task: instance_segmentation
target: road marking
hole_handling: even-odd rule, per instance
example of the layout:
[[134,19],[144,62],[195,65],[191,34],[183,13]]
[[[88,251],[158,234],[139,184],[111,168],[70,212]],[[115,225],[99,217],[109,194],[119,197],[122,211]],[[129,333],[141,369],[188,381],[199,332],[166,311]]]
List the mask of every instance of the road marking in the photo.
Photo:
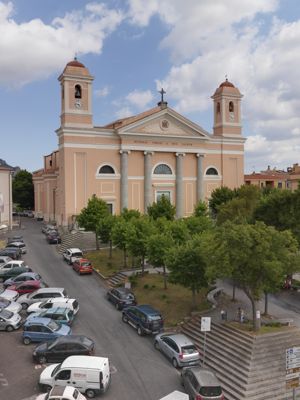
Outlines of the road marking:
[[2,377],[5,375],[2,373],[0,373],[0,385],[3,386],[8,386],[8,382],[6,378]]

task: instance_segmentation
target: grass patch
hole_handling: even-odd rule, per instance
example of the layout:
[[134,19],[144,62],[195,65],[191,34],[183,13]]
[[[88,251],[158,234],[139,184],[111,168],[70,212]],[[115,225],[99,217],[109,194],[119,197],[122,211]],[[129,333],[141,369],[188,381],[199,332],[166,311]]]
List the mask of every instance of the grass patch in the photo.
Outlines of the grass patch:
[[226,324],[231,326],[242,331],[247,332],[254,335],[258,335],[272,333],[284,331],[291,329],[290,327],[281,325],[280,326],[273,324],[275,325],[268,326],[262,325],[258,332],[254,332],[253,327],[253,325],[251,321],[247,322],[248,323],[231,322],[226,323]]
[[207,310],[210,306],[206,299],[207,290],[202,290],[197,296],[196,300],[198,305],[196,310],[192,310],[192,295],[191,291],[179,285],[168,283],[168,289],[164,290],[163,277],[164,276],[155,274],[147,274],[143,276],[138,276],[136,285],[132,289],[137,297],[138,304],[149,304],[160,311],[162,313],[166,327],[171,326],[175,326],[185,318],[190,315],[192,311],[199,311]]

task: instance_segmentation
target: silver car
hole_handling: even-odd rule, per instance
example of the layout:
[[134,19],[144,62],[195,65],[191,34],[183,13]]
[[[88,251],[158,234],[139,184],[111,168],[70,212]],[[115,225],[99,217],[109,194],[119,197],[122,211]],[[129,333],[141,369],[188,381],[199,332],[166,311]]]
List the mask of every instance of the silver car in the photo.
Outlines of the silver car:
[[7,289],[5,288],[1,288],[0,291],[0,298],[4,298],[12,301],[16,301],[19,296],[18,292],[17,292],[14,290]]
[[206,368],[202,368],[198,366],[199,367],[192,367],[184,368],[181,373],[181,380],[184,387],[190,399],[195,400],[200,398],[203,400],[224,400],[225,398],[220,384],[214,372]]
[[22,321],[21,317],[18,313],[14,313],[6,309],[2,309],[0,312],[0,330],[5,330],[9,332],[19,328],[21,325]]
[[22,306],[19,303],[0,297],[0,309],[1,311],[5,309],[6,310],[14,313],[18,313],[22,310]]
[[64,288],[57,288],[49,287],[47,288],[41,288],[31,293],[28,293],[20,296],[17,300],[18,304],[19,302],[25,311],[31,304],[47,300],[53,298],[63,297],[64,298],[68,297],[66,292]]
[[199,353],[194,344],[188,337],[183,334],[173,333],[162,333],[155,336],[154,347],[159,350],[165,354],[171,360],[174,367],[176,368],[186,366],[198,365],[200,362],[200,357]]

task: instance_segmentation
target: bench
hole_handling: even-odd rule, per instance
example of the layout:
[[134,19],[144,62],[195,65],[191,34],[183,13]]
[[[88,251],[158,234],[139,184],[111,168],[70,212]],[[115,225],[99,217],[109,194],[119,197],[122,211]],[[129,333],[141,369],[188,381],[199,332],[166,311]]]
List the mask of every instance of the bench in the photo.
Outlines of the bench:
[[263,320],[261,321],[262,325],[267,326],[277,326],[275,325],[282,326],[292,326],[293,322],[294,322],[292,318],[278,318],[280,319]]

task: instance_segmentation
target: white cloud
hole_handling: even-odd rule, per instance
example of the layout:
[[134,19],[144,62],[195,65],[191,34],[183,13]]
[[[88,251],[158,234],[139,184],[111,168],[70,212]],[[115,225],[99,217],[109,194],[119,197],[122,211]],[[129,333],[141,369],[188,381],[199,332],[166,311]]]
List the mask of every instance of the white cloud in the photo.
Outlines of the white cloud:
[[66,62],[72,59],[76,53],[80,55],[91,53],[101,53],[104,39],[117,28],[123,18],[122,12],[115,10],[111,10],[100,4],[87,4],[84,10],[69,12],[64,17],[56,18],[48,25],[38,18],[27,22],[17,23],[13,18],[13,6],[11,2],[7,3],[0,2],[0,53],[6,57],[0,57],[0,84],[8,86],[21,86],[29,82],[47,77],[54,72],[60,71]]
[[95,96],[98,97],[106,97],[110,92],[110,88],[107,86],[104,87],[99,89],[96,89],[95,92]]
[[117,111],[116,112],[115,114],[118,119],[122,119],[134,115],[134,113],[132,109],[130,107],[126,106],[124,107],[123,107]]
[[142,110],[148,107],[149,103],[153,101],[153,95],[150,90],[143,91],[135,90],[131,92],[126,96],[126,100],[131,104],[137,108]]

